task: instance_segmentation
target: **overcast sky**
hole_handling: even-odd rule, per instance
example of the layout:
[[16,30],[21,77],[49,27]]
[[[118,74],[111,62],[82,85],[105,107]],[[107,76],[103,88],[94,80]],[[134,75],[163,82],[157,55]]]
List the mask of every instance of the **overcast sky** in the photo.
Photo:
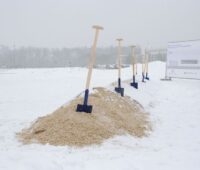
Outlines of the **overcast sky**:
[[161,47],[165,47],[168,41],[174,41],[192,39],[200,39],[200,0],[0,0],[0,44],[12,46],[14,43],[17,47],[22,46],[51,47],[56,47],[60,48],[64,47],[91,46],[93,40],[94,32],[91,27],[93,24],[98,24],[104,27],[104,31],[101,32],[99,38],[98,46],[105,46],[116,45],[115,39],[121,36],[124,40],[123,44],[126,45],[136,44],[144,46],[149,45],[154,48]]

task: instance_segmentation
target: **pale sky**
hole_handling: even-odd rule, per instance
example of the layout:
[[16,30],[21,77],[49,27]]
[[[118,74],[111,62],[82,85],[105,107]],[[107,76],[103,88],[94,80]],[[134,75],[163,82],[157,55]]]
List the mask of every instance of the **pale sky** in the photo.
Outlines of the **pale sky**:
[[100,33],[98,45],[102,47],[107,46],[115,46],[116,42],[115,39],[120,37],[124,39],[123,45],[127,46],[128,45],[136,44],[144,46],[150,45],[152,48],[165,47],[168,41],[172,41],[200,39],[200,0],[0,0],[0,44],[12,46],[14,43],[17,47],[22,46],[51,47],[55,47],[59,48],[66,47],[76,47],[91,46],[93,40],[94,32],[91,27],[95,24],[103,26],[104,30]]

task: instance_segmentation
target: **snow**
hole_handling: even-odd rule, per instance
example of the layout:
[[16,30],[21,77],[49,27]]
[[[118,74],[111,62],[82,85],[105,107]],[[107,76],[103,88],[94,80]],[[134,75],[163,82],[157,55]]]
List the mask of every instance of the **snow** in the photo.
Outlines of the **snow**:
[[[79,94],[84,90],[87,69],[83,68],[67,68],[45,69],[20,69],[0,70],[0,170],[46,170],[66,170],[70,169],[77,170],[83,169],[90,170],[100,170],[105,169],[122,170],[153,170],[157,169],[162,170],[175,170],[179,169],[184,170],[199,170],[200,168],[200,81],[197,80],[174,79],[171,81],[159,81],[164,77],[165,69],[165,64],[160,62],[152,62],[149,67],[149,73],[150,81],[142,84],[140,75],[136,76],[139,83],[139,90],[131,88],[127,83],[123,83],[125,90],[125,94],[130,96],[142,104],[147,112],[149,112],[153,126],[153,130],[149,137],[141,138],[137,138],[130,136],[117,136],[106,141],[100,146],[96,145],[79,149],[68,147],[58,147],[47,145],[32,144],[30,145],[22,145],[16,138],[15,133],[20,131],[23,127],[28,127],[32,121],[53,111],[61,105],[68,102]],[[116,80],[117,74],[117,70],[98,70],[94,69],[92,80],[92,87],[97,86],[102,86],[110,88],[109,84]],[[131,68],[126,68],[122,70],[122,79],[126,80],[131,78]],[[141,73],[141,65],[138,65],[139,70],[138,73]]]

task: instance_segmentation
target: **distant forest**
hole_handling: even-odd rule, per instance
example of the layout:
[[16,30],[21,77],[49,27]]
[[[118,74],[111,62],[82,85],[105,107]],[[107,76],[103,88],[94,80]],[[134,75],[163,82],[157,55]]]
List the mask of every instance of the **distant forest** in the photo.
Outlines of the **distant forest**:
[[[87,66],[90,54],[90,48],[64,48],[60,49],[54,48],[50,49],[50,48],[23,47],[17,48],[11,48],[7,46],[1,45],[0,48],[0,68],[32,68],[55,67],[83,67]],[[105,65],[116,64],[117,56],[117,47],[107,47],[105,48],[97,48],[96,65]],[[130,47],[123,47],[122,51],[123,55],[122,60],[124,64],[131,64],[131,52]],[[150,60],[161,60],[161,61],[165,60],[166,55],[165,51],[155,53],[155,49],[152,55],[150,52]],[[138,62],[141,62],[141,49],[137,47],[136,52]]]

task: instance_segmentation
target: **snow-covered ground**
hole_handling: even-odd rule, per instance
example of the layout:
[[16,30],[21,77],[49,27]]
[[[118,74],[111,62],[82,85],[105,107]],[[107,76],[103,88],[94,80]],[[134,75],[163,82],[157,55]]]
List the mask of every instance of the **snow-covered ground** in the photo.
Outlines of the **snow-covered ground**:
[[[129,136],[117,136],[114,138],[106,141],[100,146],[93,146],[80,149],[65,147],[59,147],[35,144],[23,146],[15,137],[15,133],[20,131],[23,127],[28,127],[32,121],[39,117],[51,112],[61,105],[71,100],[84,89],[85,81],[87,70],[83,68],[67,68],[45,69],[22,69],[0,70],[0,170],[67,170],[71,169],[76,170],[82,169],[91,170],[112,170],[200,170],[200,81],[196,80],[173,79],[173,81],[160,81],[164,76],[165,64],[160,62],[155,62],[150,64],[149,73],[150,81],[142,84],[140,75],[136,76],[139,82],[139,89],[137,90],[124,83],[125,90],[125,94],[130,96],[140,102],[149,113],[153,126],[153,130],[149,137],[140,139]],[[92,86],[103,86],[107,87],[112,82],[116,80],[117,74],[117,70],[94,70],[92,80]],[[131,79],[131,68],[127,68],[122,71],[123,80]],[[140,65],[138,73],[142,73]]]

